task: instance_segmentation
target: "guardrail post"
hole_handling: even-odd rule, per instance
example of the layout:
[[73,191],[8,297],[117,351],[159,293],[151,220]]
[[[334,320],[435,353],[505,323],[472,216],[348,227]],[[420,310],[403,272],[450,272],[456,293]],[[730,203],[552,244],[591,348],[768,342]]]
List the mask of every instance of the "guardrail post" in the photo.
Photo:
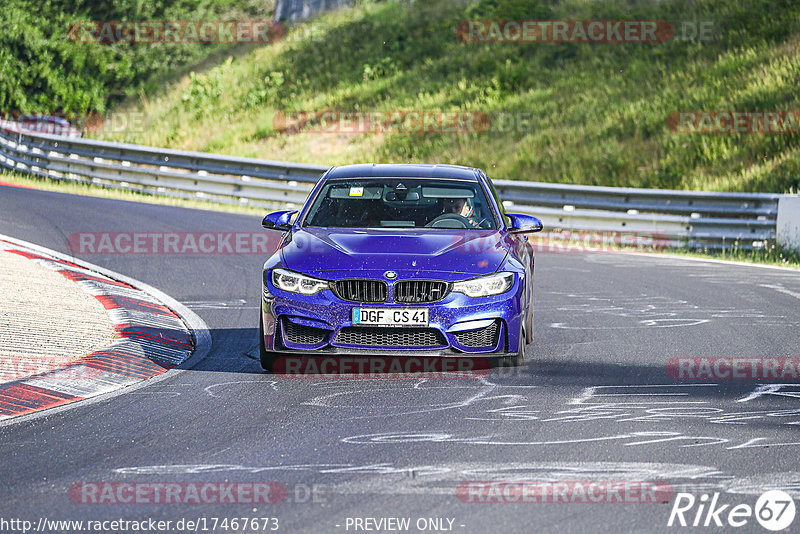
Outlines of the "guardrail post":
[[777,222],[777,241],[779,245],[796,252],[800,252],[800,195],[796,196],[785,195],[779,199]]

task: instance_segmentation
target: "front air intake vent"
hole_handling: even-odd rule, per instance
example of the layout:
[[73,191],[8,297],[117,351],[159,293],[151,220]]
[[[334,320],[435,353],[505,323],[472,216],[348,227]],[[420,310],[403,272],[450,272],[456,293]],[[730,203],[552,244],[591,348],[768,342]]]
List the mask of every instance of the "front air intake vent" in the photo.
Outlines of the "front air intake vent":
[[454,335],[458,343],[465,347],[493,347],[497,345],[498,337],[498,324],[496,321],[487,327],[480,329],[455,333]]
[[364,327],[345,327],[340,330],[335,339],[335,343],[352,346],[371,347],[418,348],[439,347],[448,344],[439,330],[427,328],[392,328],[378,327],[374,328]]
[[324,329],[316,328],[304,325],[296,324],[285,318],[282,321],[285,340],[296,345],[317,345],[323,342],[329,331]]

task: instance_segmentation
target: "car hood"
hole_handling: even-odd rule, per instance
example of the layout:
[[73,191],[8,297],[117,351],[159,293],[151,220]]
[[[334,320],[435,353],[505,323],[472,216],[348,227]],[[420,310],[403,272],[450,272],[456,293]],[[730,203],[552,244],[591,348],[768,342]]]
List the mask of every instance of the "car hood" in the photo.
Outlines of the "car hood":
[[282,255],[284,263],[289,269],[302,272],[351,271],[356,274],[361,270],[388,270],[407,272],[439,271],[477,275],[493,273],[498,269],[508,252],[508,246],[501,233],[495,230],[383,230],[363,229],[295,228],[282,244]]

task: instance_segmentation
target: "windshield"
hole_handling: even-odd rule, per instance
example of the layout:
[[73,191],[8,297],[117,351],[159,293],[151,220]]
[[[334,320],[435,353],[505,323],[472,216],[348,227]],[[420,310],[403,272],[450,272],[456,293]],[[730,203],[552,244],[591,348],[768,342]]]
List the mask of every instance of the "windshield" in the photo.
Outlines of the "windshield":
[[497,229],[496,223],[481,185],[477,182],[455,180],[420,178],[350,178],[338,180],[331,180],[325,184],[315,199],[305,218],[305,227],[397,228]]

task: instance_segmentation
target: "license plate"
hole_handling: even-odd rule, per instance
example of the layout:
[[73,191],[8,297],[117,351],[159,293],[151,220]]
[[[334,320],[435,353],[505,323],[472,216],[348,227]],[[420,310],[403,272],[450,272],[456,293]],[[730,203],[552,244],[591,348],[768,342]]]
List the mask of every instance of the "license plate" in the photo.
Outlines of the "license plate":
[[429,310],[426,308],[353,308],[352,313],[352,324],[357,325],[382,326],[402,326],[427,327],[429,323]]

